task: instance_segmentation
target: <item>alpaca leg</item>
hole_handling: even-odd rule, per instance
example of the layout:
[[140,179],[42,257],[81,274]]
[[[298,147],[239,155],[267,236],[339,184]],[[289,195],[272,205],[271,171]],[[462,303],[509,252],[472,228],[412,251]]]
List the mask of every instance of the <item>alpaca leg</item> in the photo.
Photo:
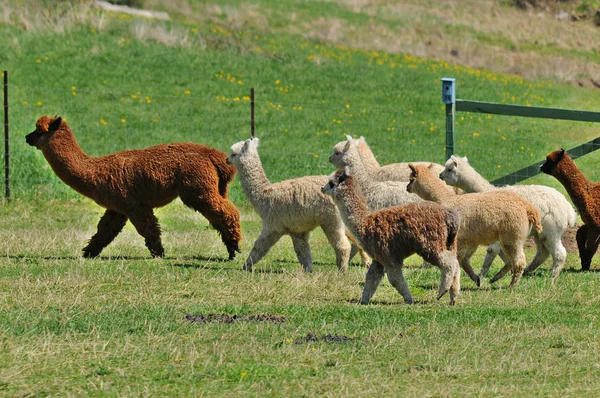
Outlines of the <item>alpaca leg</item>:
[[402,269],[402,264],[394,266],[385,268],[387,275],[388,279],[392,285],[402,296],[406,304],[413,304],[414,301],[412,296],[410,293],[408,285],[404,277]]
[[578,230],[576,234],[576,239],[579,251],[580,258],[582,266],[582,270],[586,271],[590,270],[591,263],[593,255],[595,254],[595,250],[591,250],[586,247],[588,236],[589,230],[588,226],[584,224]]
[[342,225],[335,227],[323,226],[322,228],[329,242],[332,246],[336,254],[336,263],[338,270],[343,271],[347,270],[350,257],[351,245],[347,237],[345,229],[342,223]]
[[454,252],[446,251],[439,255],[439,259],[431,259],[433,263],[439,267],[441,272],[441,277],[439,290],[437,298],[438,300],[450,290],[451,304],[454,304],[457,292],[453,290],[455,282],[455,275],[458,271],[460,275],[460,268]]
[[211,188],[206,184],[200,185],[205,189],[200,190],[196,187],[186,187],[179,193],[182,201],[186,205],[201,213],[219,233],[223,242],[227,249],[230,261],[235,258],[236,252],[241,252],[240,247],[242,236],[239,211],[232,202],[220,195],[216,185]]
[[346,236],[351,244],[351,250],[349,259],[348,264],[352,260],[357,253],[360,255],[362,263],[368,268],[372,261],[368,254],[364,251],[356,241],[354,237],[346,231]]
[[475,252],[477,247],[466,246],[462,245],[459,241],[458,248],[458,260],[461,268],[463,268],[470,278],[475,282],[478,287],[480,287],[480,279],[478,275],[476,275],[470,263],[470,259]]
[[550,253],[547,249],[542,238],[538,235],[536,233],[533,237],[536,247],[536,254],[528,266],[524,269],[524,275],[530,274],[537,269],[540,265],[544,263],[547,258],[549,257]]
[[454,305],[456,300],[460,295],[460,276],[461,274],[460,267],[457,260],[456,259],[453,281],[450,291],[450,301],[451,305]]
[[106,246],[111,243],[114,239],[121,231],[126,224],[127,218],[124,214],[119,213],[109,210],[107,210],[101,218],[97,227],[97,232],[90,240],[87,245],[83,250],[83,257],[88,258],[97,257]]
[[554,240],[546,242],[546,247],[549,252],[552,256],[553,260],[551,275],[552,278],[557,278],[562,270],[567,256],[567,252],[565,248],[562,243],[560,238]]
[[294,249],[297,257],[299,261],[302,265],[305,272],[312,272],[312,259],[309,241],[309,233],[295,233],[290,235],[292,239]]
[[363,291],[361,300],[361,304],[368,304],[370,300],[374,294],[382,279],[385,273],[383,265],[375,260],[374,259],[366,273],[365,283]]
[[495,242],[487,247],[486,251],[486,255],[481,269],[479,275],[481,277],[485,277],[487,274],[495,258],[501,251],[499,243]]
[[153,213],[153,208],[140,205],[135,209],[137,210],[128,213],[127,216],[136,229],[136,230],[145,240],[145,244],[153,257],[164,257],[164,249],[161,240],[161,230],[157,219]]
[[519,281],[523,273],[525,265],[525,256],[523,250],[523,242],[517,242],[515,243],[507,244],[503,243],[503,249],[509,261],[491,280],[490,283],[494,283],[501,278],[512,268],[512,279],[509,287],[514,287]]
[[263,229],[261,234],[256,241],[250,253],[243,266],[243,269],[250,271],[253,265],[255,264],[266,255],[266,254],[272,247],[283,235],[282,233]]

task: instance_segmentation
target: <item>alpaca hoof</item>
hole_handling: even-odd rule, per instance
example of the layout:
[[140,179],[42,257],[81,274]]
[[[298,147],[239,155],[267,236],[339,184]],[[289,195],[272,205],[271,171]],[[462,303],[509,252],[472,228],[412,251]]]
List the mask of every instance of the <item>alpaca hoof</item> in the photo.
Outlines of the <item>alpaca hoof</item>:
[[237,253],[241,253],[241,250],[238,243],[236,242],[233,243],[227,246],[228,253],[229,255],[228,260],[233,260],[236,256]]
[[412,297],[409,297],[404,299],[405,303],[406,304],[410,305],[414,304],[414,301]]
[[245,265],[247,264],[243,265],[242,269],[245,271],[252,271],[252,266],[250,265]]
[[443,290],[445,291],[441,292],[437,295],[437,300],[441,299],[448,291],[449,290]]
[[473,281],[476,283],[477,287],[480,287],[481,285],[481,278],[478,276],[475,277],[477,278]]
[[158,249],[156,249],[152,250],[151,248],[150,252],[153,258],[163,258],[164,256],[164,249],[162,248]]
[[84,249],[83,250],[83,257],[86,258],[95,258],[99,256],[100,252],[101,251],[96,251],[86,248]]

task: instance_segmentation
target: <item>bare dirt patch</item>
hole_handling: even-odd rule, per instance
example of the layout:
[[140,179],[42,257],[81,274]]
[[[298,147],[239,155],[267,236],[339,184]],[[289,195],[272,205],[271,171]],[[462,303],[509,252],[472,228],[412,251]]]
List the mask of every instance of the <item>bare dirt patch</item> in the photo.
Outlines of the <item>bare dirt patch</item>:
[[307,335],[300,339],[294,341],[295,344],[301,344],[315,342],[340,343],[348,342],[357,340],[353,338],[341,335],[333,334],[327,334],[319,336],[312,333],[308,333]]
[[221,314],[216,314],[186,314],[185,319],[193,323],[197,323],[201,324],[208,323],[219,323],[232,324],[232,323],[248,321],[253,322],[260,322],[281,323],[285,322],[287,318],[282,316],[266,314],[252,315],[236,315],[238,314],[231,315],[223,313]]
[[[562,238],[562,242],[564,246],[568,253],[578,253],[576,238],[576,232],[580,226],[576,225],[575,227],[569,228],[566,230]],[[534,248],[535,244],[532,238],[528,238],[526,242],[525,247]]]

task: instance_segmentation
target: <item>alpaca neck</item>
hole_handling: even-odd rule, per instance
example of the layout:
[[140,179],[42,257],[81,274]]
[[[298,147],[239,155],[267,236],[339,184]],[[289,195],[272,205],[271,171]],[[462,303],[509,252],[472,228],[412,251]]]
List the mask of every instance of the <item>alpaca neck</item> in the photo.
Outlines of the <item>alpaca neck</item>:
[[78,192],[86,196],[90,196],[93,187],[90,176],[93,174],[94,158],[84,153],[73,136],[71,131],[60,131],[55,134],[41,150],[53,170],[59,178],[69,186]]
[[[355,180],[362,189],[369,185],[370,181],[370,176],[365,165],[359,156],[352,156],[350,161],[348,163],[351,172]],[[354,155],[358,155],[356,152]]]
[[588,205],[587,200],[589,198],[588,189],[592,184],[578,168],[574,162],[569,158],[564,157],[554,170],[553,174],[558,181],[564,186],[580,213],[586,212],[587,206]]
[[350,189],[346,188],[344,191],[335,196],[335,201],[338,206],[342,220],[346,226],[354,236],[361,240],[363,235],[363,220],[369,212],[365,199],[354,189]]
[[464,165],[461,165],[461,171],[460,169],[461,177],[459,180],[458,188],[462,189],[465,193],[480,192],[486,192],[494,190],[496,188],[472,168],[464,169]]
[[243,190],[246,196],[255,209],[260,205],[264,190],[270,183],[264,171],[258,152],[252,154],[248,153],[238,169],[238,176]]
[[365,171],[370,175],[371,175],[379,170],[381,166],[375,157],[373,153],[369,147],[366,143],[361,141],[358,145],[358,150],[362,163],[365,167]]
[[419,191],[419,196],[426,200],[431,201],[442,204],[452,200],[456,195],[453,190],[440,180],[436,178],[432,178],[420,182],[421,187]]

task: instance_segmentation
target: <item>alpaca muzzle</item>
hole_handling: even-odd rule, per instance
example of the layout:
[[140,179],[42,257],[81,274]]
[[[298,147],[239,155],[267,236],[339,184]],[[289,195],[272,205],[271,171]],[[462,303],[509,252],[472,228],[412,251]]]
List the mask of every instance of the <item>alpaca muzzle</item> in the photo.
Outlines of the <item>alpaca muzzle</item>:
[[24,137],[26,138],[27,145],[28,144],[31,146],[37,146],[37,142],[39,138],[41,135],[39,132],[35,131],[34,131]]

